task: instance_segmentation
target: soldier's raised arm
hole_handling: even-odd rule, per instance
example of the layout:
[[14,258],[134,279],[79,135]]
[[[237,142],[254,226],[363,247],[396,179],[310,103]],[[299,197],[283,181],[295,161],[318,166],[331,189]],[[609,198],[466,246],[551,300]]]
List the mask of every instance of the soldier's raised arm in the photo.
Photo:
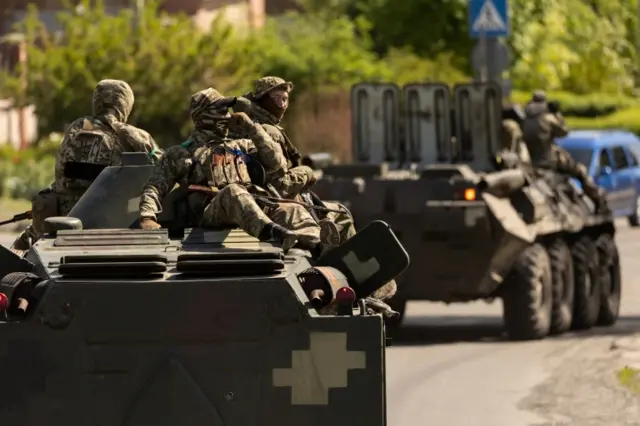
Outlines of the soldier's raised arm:
[[271,171],[279,170],[283,172],[287,170],[287,161],[283,153],[281,146],[275,142],[263,128],[258,124],[253,122],[245,113],[240,112],[232,114],[229,120],[229,131],[235,133],[246,135],[250,139],[243,139],[236,141],[241,145],[241,149],[247,153],[249,153],[255,149],[259,160],[265,168]]
[[569,131],[568,127],[563,116],[559,113],[552,114],[550,113],[546,115],[546,118],[550,124],[551,128],[552,138],[560,138],[568,135]]
[[146,131],[130,125],[124,125],[119,130],[119,135],[125,146],[133,152],[145,152],[152,161],[156,164],[160,161],[164,153],[162,149],[157,144],[151,135]]
[[[152,174],[146,184],[140,199],[139,208],[140,223],[145,219],[155,222],[157,219],[157,214],[162,211],[162,202],[178,181],[187,175],[192,165],[192,160],[191,153],[184,147],[177,145],[169,148],[156,165]],[[159,226],[151,226],[156,229]]]

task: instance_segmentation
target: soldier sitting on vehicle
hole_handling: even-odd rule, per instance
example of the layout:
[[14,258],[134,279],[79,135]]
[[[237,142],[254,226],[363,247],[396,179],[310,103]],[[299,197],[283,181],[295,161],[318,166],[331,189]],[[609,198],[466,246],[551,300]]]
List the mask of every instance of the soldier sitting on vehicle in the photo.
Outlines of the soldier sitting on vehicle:
[[356,232],[353,218],[346,207],[338,203],[323,202],[308,189],[316,182],[311,168],[300,164],[301,155],[280,124],[289,106],[289,97],[294,84],[276,76],[265,76],[255,81],[254,90],[238,98],[238,102],[233,111],[243,111],[255,122],[260,124],[276,143],[280,145],[287,160],[287,168],[273,170],[266,167],[266,179],[278,192],[284,198],[289,198],[312,205],[326,208],[333,211],[310,210],[317,222],[330,221],[336,225],[340,233],[340,243],[352,237]]
[[16,250],[27,250],[44,232],[44,221],[47,217],[67,215],[104,168],[108,166],[116,166],[122,164],[122,153],[127,152],[146,152],[151,160],[158,160],[163,152],[147,132],[126,123],[134,105],[134,93],[127,82],[119,80],[102,80],[97,85],[93,94],[93,115],[77,119],[67,128],[62,142],[56,153],[55,168],[55,180],[51,187],[39,192],[34,198],[32,206],[33,222],[16,240],[12,248]]
[[518,105],[511,105],[503,110],[503,118],[501,124],[501,146],[496,155],[496,166],[499,168],[511,168],[515,167],[519,164],[531,164],[530,154],[524,141],[520,124],[524,118],[524,113]]
[[564,119],[560,113],[557,103],[549,102],[544,91],[535,91],[531,100],[525,107],[525,117],[522,124],[523,137],[531,156],[531,162],[534,167],[552,168],[577,178],[581,183],[585,194],[599,207],[604,207],[604,191],[598,187],[588,174],[585,166],[575,161],[568,152],[555,144],[554,139],[568,135],[568,129]]
[[[238,225],[249,234],[263,241],[274,239],[287,251],[297,244],[303,248],[315,251],[319,254],[324,246],[332,246],[339,237],[335,226],[320,227],[305,208],[299,204],[264,202],[270,194],[252,183],[245,161],[248,156],[255,155],[268,169],[284,168],[286,162],[281,150],[259,124],[253,123],[245,113],[228,114],[228,109],[235,104],[236,98],[224,97],[214,89],[209,88],[192,95],[190,109],[194,130],[186,143],[169,148],[146,184],[140,202],[140,224],[143,229],[156,229],[160,227],[156,217],[166,196],[177,182],[184,187],[197,186],[210,188],[212,198],[191,210],[199,225],[205,227],[221,227]],[[251,139],[227,139],[230,129],[236,134],[247,134]]]

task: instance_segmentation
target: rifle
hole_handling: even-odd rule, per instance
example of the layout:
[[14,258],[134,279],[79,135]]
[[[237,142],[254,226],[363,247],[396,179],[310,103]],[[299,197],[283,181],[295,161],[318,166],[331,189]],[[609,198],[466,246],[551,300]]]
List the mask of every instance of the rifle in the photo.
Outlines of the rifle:
[[0,226],[1,226],[14,223],[25,220],[31,220],[32,218],[32,212],[33,211],[29,210],[28,211],[18,214],[14,215],[12,219],[5,220],[0,222]]
[[[345,213],[341,210],[330,209],[326,207],[310,204],[294,200],[255,194],[251,194],[257,201],[261,201],[268,205],[275,206],[279,203],[287,203],[300,205],[308,209],[317,210],[326,212]],[[189,185],[188,192],[193,193],[201,193],[214,196],[219,192],[219,188],[196,185]]]

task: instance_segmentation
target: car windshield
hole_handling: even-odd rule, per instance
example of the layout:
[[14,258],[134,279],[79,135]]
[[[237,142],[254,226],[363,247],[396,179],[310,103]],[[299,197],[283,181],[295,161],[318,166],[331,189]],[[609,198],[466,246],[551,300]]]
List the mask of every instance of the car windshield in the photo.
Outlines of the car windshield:
[[593,154],[593,150],[589,149],[580,148],[572,147],[566,147],[566,146],[562,148],[564,148],[571,156],[574,160],[584,165],[588,170],[590,167]]

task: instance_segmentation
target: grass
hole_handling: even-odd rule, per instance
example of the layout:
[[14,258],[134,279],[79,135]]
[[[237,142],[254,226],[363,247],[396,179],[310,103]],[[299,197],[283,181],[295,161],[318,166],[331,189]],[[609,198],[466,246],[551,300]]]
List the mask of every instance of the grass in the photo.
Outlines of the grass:
[[[11,219],[15,215],[26,211],[31,209],[31,203],[29,200],[21,199],[14,199],[1,197],[0,200],[0,221],[5,220]],[[16,224],[11,224],[0,227],[0,232],[15,232]],[[27,224],[30,222],[24,221],[18,223],[22,224]]]
[[619,381],[622,385],[634,393],[640,394],[640,371],[629,367],[625,367],[616,374]]

